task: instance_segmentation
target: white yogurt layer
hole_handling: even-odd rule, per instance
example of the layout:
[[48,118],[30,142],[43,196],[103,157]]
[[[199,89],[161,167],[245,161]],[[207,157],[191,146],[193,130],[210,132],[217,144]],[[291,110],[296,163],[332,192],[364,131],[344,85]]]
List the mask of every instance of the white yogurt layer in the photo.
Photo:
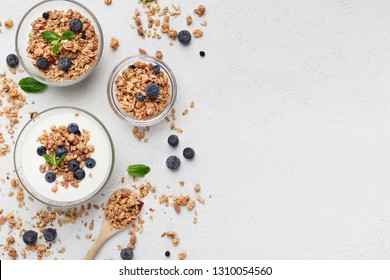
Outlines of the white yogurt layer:
[[[72,108],[57,108],[45,112],[39,115],[30,122],[21,133],[16,146],[15,155],[15,164],[20,179],[23,185],[35,196],[41,200],[50,204],[65,206],[82,202],[88,199],[98,192],[105,183],[110,175],[113,164],[113,151],[110,139],[103,127],[93,117],[86,113]],[[50,131],[50,127],[63,125],[67,126],[71,123],[77,123],[81,131],[84,129],[90,131],[90,139],[88,143],[96,147],[91,157],[96,160],[96,166],[91,169],[84,167],[86,175],[77,188],[70,186],[67,189],[58,184],[58,190],[55,194],[51,189],[54,183],[48,183],[45,179],[45,175],[39,171],[39,166],[45,162],[43,157],[38,156],[37,149],[41,145],[37,140],[44,130]],[[57,180],[62,178],[57,177]]]

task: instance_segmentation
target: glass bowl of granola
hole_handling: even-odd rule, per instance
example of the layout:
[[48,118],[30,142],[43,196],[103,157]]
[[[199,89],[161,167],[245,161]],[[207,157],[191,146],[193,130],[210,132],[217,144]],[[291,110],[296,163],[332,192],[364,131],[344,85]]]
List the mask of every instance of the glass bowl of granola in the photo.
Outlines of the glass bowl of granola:
[[115,114],[132,125],[139,127],[143,127],[153,125],[166,118],[171,111],[175,102],[177,94],[177,86],[175,77],[172,71],[167,64],[160,60],[151,56],[145,55],[136,55],[125,59],[115,67],[110,76],[107,87],[107,92],[110,105]]
[[14,153],[14,163],[17,176],[24,189],[33,197],[46,204],[59,207],[71,207],[85,202],[97,194],[104,186],[111,176],[114,164],[114,149],[112,140],[105,126],[93,115],[81,109],[73,107],[55,107],[42,112],[29,121],[22,130],[16,142]]
[[47,85],[59,87],[74,85],[88,77],[96,67],[101,57],[103,50],[103,35],[102,30],[98,21],[91,11],[83,5],[72,0],[57,0],[55,1],[47,0],[37,4],[30,8],[20,21],[17,31],[15,41],[17,54],[24,69],[37,80]]

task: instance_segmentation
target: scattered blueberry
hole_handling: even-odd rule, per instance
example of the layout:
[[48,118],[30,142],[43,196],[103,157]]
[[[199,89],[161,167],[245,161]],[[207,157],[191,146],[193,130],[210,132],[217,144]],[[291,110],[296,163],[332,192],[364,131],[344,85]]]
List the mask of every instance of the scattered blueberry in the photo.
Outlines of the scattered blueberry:
[[64,147],[62,146],[60,146],[55,149],[55,153],[57,157],[61,157],[62,155],[67,154],[68,150]]
[[38,58],[36,62],[36,66],[41,70],[47,70],[49,67],[49,63],[48,59],[47,59],[43,57],[39,58]]
[[46,228],[43,233],[44,239],[47,241],[51,242],[55,240],[57,235],[57,233],[55,229],[51,228]]
[[33,245],[37,242],[38,236],[37,232],[36,232],[32,230],[29,230],[25,232],[22,237],[23,242],[28,245]]
[[84,31],[81,36],[81,39],[85,40],[87,37],[86,38],[86,34]]
[[166,251],[165,254],[166,257],[169,257],[170,256],[170,252],[168,251]]
[[159,86],[153,83],[150,83],[146,88],[146,94],[149,98],[154,99],[156,99],[158,96],[160,92],[160,90]]
[[82,169],[77,169],[74,173],[74,177],[78,180],[83,180],[85,177],[85,171]]
[[94,159],[90,158],[88,158],[85,162],[85,166],[88,168],[94,168],[96,164],[96,161]]
[[79,128],[77,124],[73,123],[72,123],[68,125],[67,130],[68,133],[75,133],[75,134],[79,132]]
[[50,183],[54,182],[56,179],[56,174],[52,173],[53,172],[48,172],[45,176],[45,180]]
[[175,156],[171,156],[167,158],[166,163],[167,167],[172,170],[175,170],[179,168],[181,162],[179,158]]
[[44,12],[42,15],[42,16],[45,20],[49,19],[49,13],[48,12]]
[[190,32],[186,30],[183,30],[178,33],[178,38],[179,42],[185,45],[188,45],[190,42],[192,37]]
[[9,54],[6,58],[6,62],[8,66],[14,68],[19,64],[19,60],[17,56],[14,54]]
[[79,164],[77,160],[71,160],[68,165],[70,171],[77,171],[75,170],[79,169]]
[[201,57],[204,57],[205,56],[205,52],[204,51],[200,51],[200,53],[199,53]]
[[179,143],[179,139],[177,135],[170,135],[168,138],[168,144],[173,147],[176,147]]
[[161,71],[161,69],[160,65],[154,65],[153,67],[153,71],[156,75],[157,74]]
[[37,148],[37,153],[40,157],[41,156],[46,153],[46,147],[42,146],[41,146]]
[[183,152],[183,156],[187,159],[193,159],[195,155],[195,151],[192,148],[188,147],[184,149]]
[[122,259],[123,260],[132,260],[134,256],[133,250],[129,248],[125,248],[121,251],[120,255]]
[[69,24],[69,26],[70,30],[74,32],[78,32],[82,31],[83,25],[82,21],[79,19],[72,19]]
[[140,93],[136,93],[135,96],[136,100],[139,101],[143,101],[144,100],[144,96]]
[[61,57],[58,62],[58,66],[61,70],[66,71],[71,67],[71,59],[69,57],[63,56],[65,57]]

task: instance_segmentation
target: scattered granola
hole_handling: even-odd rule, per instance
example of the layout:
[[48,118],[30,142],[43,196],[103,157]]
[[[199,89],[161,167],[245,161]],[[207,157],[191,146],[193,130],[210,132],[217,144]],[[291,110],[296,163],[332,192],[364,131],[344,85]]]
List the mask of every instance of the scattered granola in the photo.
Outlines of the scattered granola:
[[[80,12],[70,9],[66,11],[51,10],[47,12],[49,16],[48,19],[39,17],[31,23],[32,29],[29,36],[29,44],[27,48],[27,54],[32,59],[32,63],[35,67],[38,59],[44,57],[50,62],[47,70],[38,70],[49,78],[55,81],[71,80],[76,79],[85,74],[95,63],[99,54],[98,43],[99,40],[94,28],[89,19],[83,16]],[[41,35],[42,31],[51,31],[61,34],[69,29],[69,24],[72,19],[79,19],[82,23],[82,32],[74,32],[75,36],[71,41],[67,40],[61,40],[58,51],[55,55],[52,51],[52,44],[44,39]],[[71,66],[67,71],[61,70],[58,66],[58,62],[61,57],[67,57],[71,59]]]
[[115,50],[119,47],[119,43],[118,39],[117,39],[113,37],[111,38],[110,47],[111,49]]
[[204,15],[204,14],[206,10],[206,8],[202,5],[200,5],[194,9],[194,13],[198,15],[199,17],[203,15]]
[[186,252],[180,252],[178,255],[178,259],[180,260],[184,260],[187,256]]
[[161,60],[162,58],[163,60],[163,55],[161,51],[157,50],[155,54],[155,57]]
[[112,0],[104,0],[104,2],[106,5],[110,5],[112,2]]
[[192,33],[195,38],[199,38],[203,36],[203,32],[202,30],[198,28],[198,29],[193,30],[193,33]]
[[192,18],[189,14],[186,18],[186,21],[187,25],[191,25],[192,23]]
[[[170,95],[168,78],[163,71],[156,73],[153,72],[153,64],[149,63],[137,62],[122,71],[122,73],[115,79],[115,87],[116,97],[122,110],[130,116],[138,120],[144,120],[149,119],[157,115],[164,110],[168,103]],[[153,88],[158,87],[158,91],[153,89],[153,93],[157,93],[157,96],[153,94],[149,94],[148,90],[153,84]]]
[[9,19],[4,22],[4,26],[7,28],[11,28],[13,25],[13,20],[11,19]]
[[194,188],[195,192],[200,192],[201,188],[200,184],[195,184]]

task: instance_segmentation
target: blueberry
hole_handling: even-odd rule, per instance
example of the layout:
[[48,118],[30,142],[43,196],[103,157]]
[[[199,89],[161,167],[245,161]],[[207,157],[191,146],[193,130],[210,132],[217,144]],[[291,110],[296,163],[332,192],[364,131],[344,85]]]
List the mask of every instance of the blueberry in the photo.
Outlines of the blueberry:
[[17,56],[14,54],[9,54],[6,58],[6,62],[8,66],[14,68],[19,64],[19,60]]
[[179,42],[185,45],[188,45],[190,42],[192,37],[190,32],[186,30],[183,30],[178,33],[178,38]]
[[49,63],[48,59],[44,58],[46,57],[40,57],[42,58],[38,58],[36,62],[36,66],[41,70],[47,70],[49,67]]
[[204,51],[200,51],[200,53],[199,53],[201,57],[204,57],[205,56],[205,52]]
[[156,65],[154,66],[153,67],[153,72],[156,74],[160,73],[161,69],[160,65]]
[[121,255],[122,260],[132,260],[134,256],[133,250],[129,248],[125,248],[121,250],[120,257]]
[[44,12],[42,15],[42,16],[45,20],[49,19],[49,13],[48,12]]
[[77,160],[71,160],[68,165],[70,171],[77,171],[75,170],[79,169],[79,164]]
[[71,67],[71,59],[69,57],[63,56],[65,57],[61,57],[58,62],[58,66],[61,70],[66,71]]
[[74,173],[74,177],[78,180],[83,180],[85,177],[85,171],[82,169],[77,169]]
[[23,242],[28,245],[33,245],[37,242],[38,236],[37,232],[36,232],[32,230],[29,230],[25,232],[22,237]]
[[51,228],[46,228],[43,233],[44,239],[47,241],[51,242],[55,240],[57,235],[57,233],[55,229]]
[[56,179],[56,174],[52,173],[53,172],[48,172],[45,176],[45,180],[50,183],[54,182]]
[[96,161],[94,159],[90,158],[88,158],[85,162],[85,166],[88,168],[94,168],[96,164]]
[[186,159],[190,159],[194,158],[195,154],[195,152],[192,148],[188,147],[183,150],[183,155]]
[[67,154],[68,150],[64,147],[62,146],[60,146],[55,149],[55,153],[57,157],[61,157],[62,155]]
[[136,100],[139,101],[143,101],[144,100],[144,96],[140,93],[136,93],[135,96]]
[[171,156],[167,158],[166,163],[167,167],[172,170],[175,170],[179,168],[181,162],[179,158],[175,156]]
[[160,90],[159,86],[153,83],[150,83],[146,88],[146,94],[149,98],[154,99],[156,99],[158,96],[160,92]]
[[83,25],[82,21],[79,19],[72,19],[69,24],[69,26],[70,30],[74,32],[78,32],[82,31]]
[[46,153],[46,149],[47,151],[46,147],[42,146],[41,146],[37,148],[37,153],[40,157],[41,156]]
[[77,134],[79,132],[79,128],[77,124],[73,123],[72,123],[68,125],[67,130],[68,133],[73,133]]
[[174,135],[170,135],[168,138],[168,144],[173,147],[175,147],[179,144],[179,140],[178,136]]

